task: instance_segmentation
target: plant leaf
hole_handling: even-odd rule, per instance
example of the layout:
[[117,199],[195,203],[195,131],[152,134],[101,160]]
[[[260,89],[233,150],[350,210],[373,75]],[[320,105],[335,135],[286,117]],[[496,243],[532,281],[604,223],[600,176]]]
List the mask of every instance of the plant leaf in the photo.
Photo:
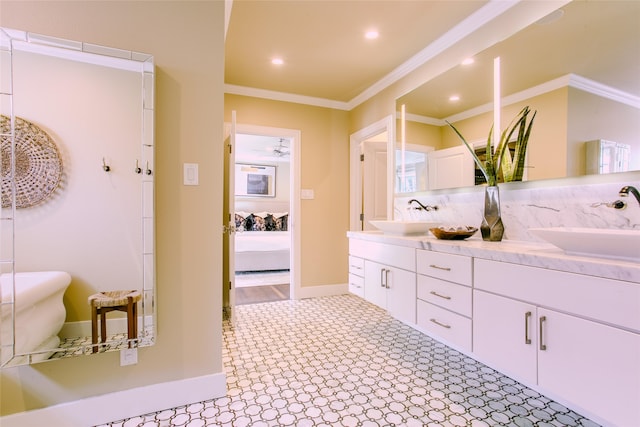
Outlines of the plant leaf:
[[466,140],[462,135],[457,129],[456,127],[449,122],[445,120],[445,123],[450,126],[466,146],[470,152],[476,164],[482,172],[488,182],[489,180],[489,176],[486,169],[484,163],[483,165],[481,161],[476,154],[474,148]]

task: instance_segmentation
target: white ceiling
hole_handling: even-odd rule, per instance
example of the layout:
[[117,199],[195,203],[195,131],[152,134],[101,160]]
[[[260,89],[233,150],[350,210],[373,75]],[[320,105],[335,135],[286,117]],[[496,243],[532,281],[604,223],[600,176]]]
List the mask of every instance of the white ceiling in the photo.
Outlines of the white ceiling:
[[290,140],[285,138],[247,134],[237,134],[235,139],[236,147],[236,162],[241,163],[266,163],[270,164],[285,163],[289,162],[290,156],[286,154],[290,149]]
[[[392,75],[398,75],[421,52],[436,48],[452,37],[453,29],[468,33],[516,4],[525,5],[515,0],[486,1],[482,0],[437,1],[433,0],[388,1],[368,0],[351,1],[343,0],[234,0],[226,39],[225,58],[225,82],[229,93],[261,93],[267,97],[277,93],[315,98],[351,104],[366,91],[385,89],[379,83]],[[618,88],[640,97],[640,1],[599,1],[575,1],[563,7],[567,12],[561,19],[547,26],[533,25],[527,30],[487,50],[485,57],[502,56],[504,94],[546,81],[569,72],[578,74]],[[418,99],[430,101],[419,114],[437,118],[447,117],[455,112],[475,107],[491,100],[491,68],[481,66],[482,59],[476,66],[472,79],[461,79],[460,71],[452,70],[433,80],[426,95],[419,95]],[[433,101],[446,98],[455,90],[463,93],[463,101],[454,107]],[[364,32],[375,27],[380,33],[379,40],[365,40]],[[285,60],[284,66],[273,66],[270,61],[276,54]]]
[[[347,102],[375,83],[485,4],[486,0],[430,1],[411,0],[379,1],[314,0],[274,1],[234,0],[225,45],[225,83],[234,85]],[[365,40],[364,32],[375,27],[381,35],[377,40]],[[286,63],[282,66],[274,66],[269,62],[273,56],[281,56]]]

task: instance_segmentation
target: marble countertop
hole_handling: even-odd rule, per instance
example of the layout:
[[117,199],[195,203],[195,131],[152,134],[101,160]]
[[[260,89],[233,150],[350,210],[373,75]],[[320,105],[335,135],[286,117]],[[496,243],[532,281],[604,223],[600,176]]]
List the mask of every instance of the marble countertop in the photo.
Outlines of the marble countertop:
[[592,257],[567,255],[560,249],[550,244],[533,242],[504,240],[500,242],[491,242],[483,241],[480,236],[474,236],[466,240],[440,240],[431,235],[409,236],[400,236],[384,234],[379,231],[365,231],[361,232],[349,231],[346,237],[391,244],[478,258],[530,266],[625,281],[640,284],[640,264],[634,262]]

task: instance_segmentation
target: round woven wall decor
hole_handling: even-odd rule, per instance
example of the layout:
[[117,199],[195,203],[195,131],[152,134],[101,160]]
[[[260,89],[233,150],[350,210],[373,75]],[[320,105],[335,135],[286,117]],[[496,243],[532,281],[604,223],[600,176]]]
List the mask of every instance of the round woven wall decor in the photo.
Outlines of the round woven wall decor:
[[[50,136],[36,125],[26,120],[15,117],[15,195],[17,208],[27,208],[43,202],[56,190],[62,180],[62,162],[56,145]],[[3,208],[11,206],[11,139],[7,136],[3,136],[0,145],[2,164],[1,202]],[[0,125],[2,134],[10,136],[10,117],[0,116]]]

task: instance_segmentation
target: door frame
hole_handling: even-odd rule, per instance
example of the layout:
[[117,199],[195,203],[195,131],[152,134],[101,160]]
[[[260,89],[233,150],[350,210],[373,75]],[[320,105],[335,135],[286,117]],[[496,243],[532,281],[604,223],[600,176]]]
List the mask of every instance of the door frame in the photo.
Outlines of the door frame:
[[362,202],[362,164],[359,157],[362,153],[362,143],[374,136],[386,131],[387,133],[387,219],[393,219],[394,191],[393,180],[394,160],[394,156],[388,153],[394,153],[395,129],[395,121],[393,115],[389,115],[381,119],[350,135],[350,230],[355,231],[360,231],[360,217]]
[[[235,130],[237,134],[263,135],[265,136],[280,137],[290,139],[290,182],[289,197],[290,203],[288,228],[290,232],[290,299],[299,299],[300,295],[301,279],[300,264],[301,266],[300,253],[300,247],[301,238],[300,233],[301,225],[300,216],[301,211],[300,206],[300,190],[301,186],[300,179],[300,168],[301,158],[300,154],[301,140],[301,130],[236,123]],[[225,127],[230,126],[230,124],[225,124]],[[226,264],[224,268],[229,268]]]

